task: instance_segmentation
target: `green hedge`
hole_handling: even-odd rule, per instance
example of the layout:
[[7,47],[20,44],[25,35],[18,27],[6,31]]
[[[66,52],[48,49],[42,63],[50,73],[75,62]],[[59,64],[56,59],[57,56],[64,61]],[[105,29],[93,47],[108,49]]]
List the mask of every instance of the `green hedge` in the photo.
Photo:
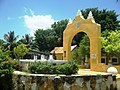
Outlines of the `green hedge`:
[[62,74],[69,75],[77,73],[78,69],[78,65],[74,62],[72,61],[70,61],[64,64],[60,64],[62,65],[59,64],[55,64],[46,62],[36,62],[30,65],[29,68],[30,73],[39,74]]

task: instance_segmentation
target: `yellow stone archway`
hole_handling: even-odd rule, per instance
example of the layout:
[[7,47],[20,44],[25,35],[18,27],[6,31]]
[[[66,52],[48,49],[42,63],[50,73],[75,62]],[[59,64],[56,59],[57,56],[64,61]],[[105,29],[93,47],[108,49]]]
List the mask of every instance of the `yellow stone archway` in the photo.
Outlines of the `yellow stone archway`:
[[85,18],[83,17],[81,12],[80,11],[79,9],[77,13],[77,14],[73,22],[71,21],[73,20],[69,20],[69,22],[66,28],[63,33],[63,58],[65,60],[70,60],[71,56],[71,51],[70,53],[71,45],[72,41],[75,35],[80,32],[83,32],[87,34],[90,40],[90,65],[91,67],[90,66],[91,70],[94,66],[95,65],[101,62],[101,44],[100,40],[101,32],[101,28],[100,24],[97,24],[94,19],[92,15],[92,14],[91,10],[90,12],[87,19],[83,19]]

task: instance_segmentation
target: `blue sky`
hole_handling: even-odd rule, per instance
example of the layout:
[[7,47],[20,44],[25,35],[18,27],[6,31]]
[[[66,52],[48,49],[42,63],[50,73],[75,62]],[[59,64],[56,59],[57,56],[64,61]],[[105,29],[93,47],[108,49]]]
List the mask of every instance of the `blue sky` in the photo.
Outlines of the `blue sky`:
[[[116,0],[0,0],[0,39],[3,39],[4,34],[8,33],[10,31],[14,31],[16,35],[18,35],[21,37],[26,34],[31,34],[32,36],[34,32],[37,28],[41,28],[45,29],[50,28],[51,24],[52,24],[56,21],[60,21],[59,20],[72,18],[72,21],[76,15],[78,9],[79,10],[80,10],[88,8],[93,8],[98,7],[98,9],[103,10],[101,9],[114,10],[118,13],[116,14],[120,14],[120,2],[116,2]],[[118,18],[120,21],[120,16]]]

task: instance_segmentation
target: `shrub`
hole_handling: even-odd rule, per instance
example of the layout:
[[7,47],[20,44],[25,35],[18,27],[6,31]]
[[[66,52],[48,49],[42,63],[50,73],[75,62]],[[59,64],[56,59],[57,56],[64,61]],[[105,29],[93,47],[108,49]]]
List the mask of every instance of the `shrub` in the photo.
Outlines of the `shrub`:
[[13,71],[14,61],[8,56],[10,55],[9,51],[3,52],[0,47],[0,90],[12,90],[12,75]]
[[70,61],[64,64],[60,64],[62,65],[56,64],[56,65],[52,63],[44,62],[36,62],[32,64],[29,66],[29,70],[31,73],[38,74],[63,74],[68,75],[77,73],[78,69],[78,65],[74,62],[72,61]]

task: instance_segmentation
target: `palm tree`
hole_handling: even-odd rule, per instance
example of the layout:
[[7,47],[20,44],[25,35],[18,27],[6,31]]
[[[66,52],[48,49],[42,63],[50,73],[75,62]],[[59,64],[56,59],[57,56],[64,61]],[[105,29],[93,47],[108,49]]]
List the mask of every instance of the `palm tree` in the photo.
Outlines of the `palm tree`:
[[13,58],[14,57],[14,53],[13,50],[16,45],[17,47],[17,41],[16,43],[18,36],[19,35],[15,36],[14,31],[10,31],[10,32],[7,33],[9,34],[4,34],[4,38],[7,44],[6,45],[6,50],[10,50],[11,54],[10,56]]
[[28,47],[31,47],[32,43],[33,37],[32,38],[29,34],[25,34],[25,36],[23,36],[23,38],[19,41],[22,43],[28,45]]

